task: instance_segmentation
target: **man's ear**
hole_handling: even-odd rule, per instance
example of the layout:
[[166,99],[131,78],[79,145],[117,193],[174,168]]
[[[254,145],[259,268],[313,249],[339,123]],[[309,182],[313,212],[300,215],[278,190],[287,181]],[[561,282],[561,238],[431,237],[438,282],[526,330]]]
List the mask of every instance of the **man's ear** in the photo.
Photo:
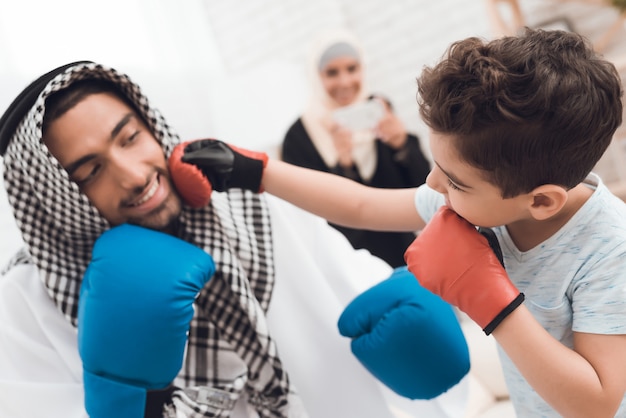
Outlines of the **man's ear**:
[[532,202],[529,209],[533,217],[538,220],[545,220],[551,217],[560,211],[568,200],[568,194],[566,189],[561,186],[551,184],[536,187],[530,194],[532,199]]

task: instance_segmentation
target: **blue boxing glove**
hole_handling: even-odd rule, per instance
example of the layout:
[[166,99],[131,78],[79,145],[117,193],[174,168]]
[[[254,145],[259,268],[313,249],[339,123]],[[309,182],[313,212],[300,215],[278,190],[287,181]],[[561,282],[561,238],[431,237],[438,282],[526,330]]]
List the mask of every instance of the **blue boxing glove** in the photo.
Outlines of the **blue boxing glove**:
[[357,296],[347,307],[339,318],[338,325],[341,335],[351,338],[351,350],[364,367],[380,381],[399,395],[411,399],[431,399],[443,393],[455,385],[469,372],[470,364],[468,347],[456,316],[451,306],[437,296],[420,286],[417,280],[405,267],[395,269],[390,277]]
[[86,410],[91,418],[139,418],[155,416],[162,417],[163,403],[171,397],[172,383],[182,366],[189,328],[194,312],[193,304],[198,293],[215,272],[213,259],[200,248],[167,234],[131,225],[121,225],[106,232],[96,241],[90,263],[84,276],[79,298],[78,323],[78,348],[82,360]]

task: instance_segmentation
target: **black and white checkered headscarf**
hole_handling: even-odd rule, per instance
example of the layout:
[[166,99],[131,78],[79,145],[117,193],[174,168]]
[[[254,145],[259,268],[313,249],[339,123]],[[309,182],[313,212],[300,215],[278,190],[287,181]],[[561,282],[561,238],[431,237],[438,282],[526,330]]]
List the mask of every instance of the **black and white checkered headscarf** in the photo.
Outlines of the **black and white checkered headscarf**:
[[[276,346],[268,331],[265,315],[271,298],[274,281],[273,248],[268,209],[263,196],[246,191],[234,190],[227,193],[213,193],[210,206],[200,209],[182,208],[180,237],[205,249],[214,259],[217,272],[199,294],[190,330],[186,360],[174,384],[187,390],[175,392],[174,399],[177,410],[191,417],[228,417],[236,400],[245,393],[250,403],[261,417],[287,417],[304,416],[301,403],[279,359]],[[110,226],[81,192],[43,143],[41,130],[46,97],[76,81],[87,78],[102,78],[115,83],[137,107],[168,157],[179,139],[156,109],[152,108],[138,86],[126,76],[109,67],[90,62],[79,62],[61,71],[43,86],[34,104],[17,126],[4,155],[4,180],[10,204],[27,248],[15,257],[9,267],[21,263],[33,263],[37,266],[47,291],[65,317],[76,327],[79,288],[96,239]]]

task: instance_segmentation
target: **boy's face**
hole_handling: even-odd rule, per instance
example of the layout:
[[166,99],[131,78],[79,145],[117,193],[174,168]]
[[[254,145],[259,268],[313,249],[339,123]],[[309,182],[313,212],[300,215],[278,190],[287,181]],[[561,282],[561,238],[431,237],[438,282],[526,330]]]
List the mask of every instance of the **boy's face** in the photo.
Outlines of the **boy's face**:
[[172,187],[163,150],[147,127],[135,112],[122,100],[110,93],[99,93],[88,96],[52,123],[45,134],[44,140],[49,149],[105,219],[114,225],[127,222],[158,230],[166,229],[181,211],[181,201]]
[[503,199],[499,188],[484,179],[480,170],[463,161],[459,157],[452,138],[444,134],[435,133],[430,131],[430,147],[435,165],[428,176],[426,181],[429,186],[445,196],[446,204],[459,215],[476,226],[491,227],[505,225],[525,219],[529,217],[528,205],[533,199],[528,195],[524,194],[511,198]]

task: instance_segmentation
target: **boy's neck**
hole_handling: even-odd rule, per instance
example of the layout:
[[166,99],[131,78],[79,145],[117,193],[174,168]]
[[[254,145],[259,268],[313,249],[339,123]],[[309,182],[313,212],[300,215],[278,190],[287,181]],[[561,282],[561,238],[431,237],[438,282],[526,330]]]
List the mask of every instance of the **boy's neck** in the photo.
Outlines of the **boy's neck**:
[[527,251],[535,247],[549,238],[553,235],[565,225],[593,194],[593,190],[582,183],[568,191],[568,200],[560,211],[553,216],[545,220],[540,221],[532,218],[507,225],[507,229],[512,240],[518,249],[523,252]]

